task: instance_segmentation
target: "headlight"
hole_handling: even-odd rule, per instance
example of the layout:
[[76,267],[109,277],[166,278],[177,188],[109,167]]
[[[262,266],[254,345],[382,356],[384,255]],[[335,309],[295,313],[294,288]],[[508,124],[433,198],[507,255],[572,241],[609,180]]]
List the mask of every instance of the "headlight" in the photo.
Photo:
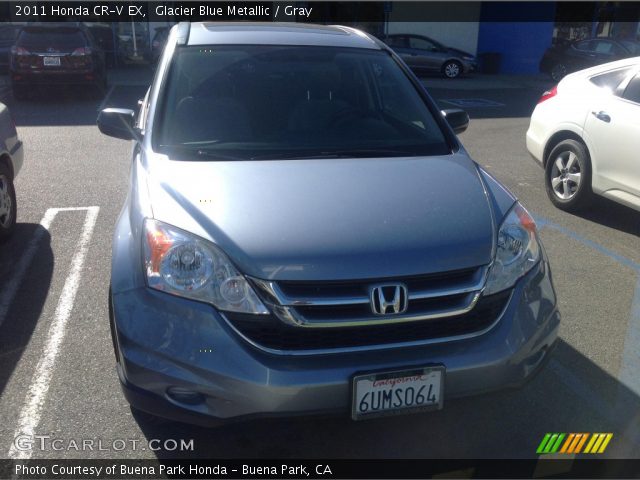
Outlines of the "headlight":
[[496,257],[490,270],[484,294],[489,295],[503,290],[512,287],[518,279],[527,273],[538,261],[540,257],[540,248],[535,223],[532,216],[517,202],[507,215],[500,228],[498,234]]
[[188,298],[213,304],[218,310],[257,314],[265,314],[269,313],[246,280],[229,261],[223,252],[210,242],[174,227],[152,219],[146,219],[144,226],[145,236],[144,240],[145,270],[148,287]]

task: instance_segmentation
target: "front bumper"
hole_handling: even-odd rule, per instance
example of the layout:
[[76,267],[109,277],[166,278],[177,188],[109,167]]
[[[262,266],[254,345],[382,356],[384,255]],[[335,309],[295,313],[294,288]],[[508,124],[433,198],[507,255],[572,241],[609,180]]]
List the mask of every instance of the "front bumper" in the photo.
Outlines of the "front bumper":
[[[476,337],[453,341],[392,349],[323,355],[293,356],[266,353],[248,344],[234,333],[213,307],[141,287],[114,293],[112,303],[119,376],[127,399],[135,408],[179,421],[207,425],[234,418],[281,415],[301,415],[338,412],[348,416],[351,406],[350,389],[352,376],[357,372],[389,370],[437,363],[445,365],[444,399],[449,399],[523,384],[541,366],[557,337],[560,319],[548,264],[545,258],[514,287],[511,298],[501,318],[490,331]],[[169,387],[181,387],[201,394],[203,400],[195,405],[179,402],[166,394]]]

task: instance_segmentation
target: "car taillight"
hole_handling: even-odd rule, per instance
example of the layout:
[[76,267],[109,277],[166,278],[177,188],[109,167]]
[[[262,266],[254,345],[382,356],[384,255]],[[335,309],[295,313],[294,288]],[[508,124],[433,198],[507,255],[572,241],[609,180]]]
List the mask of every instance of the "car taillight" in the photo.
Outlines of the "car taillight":
[[554,86],[553,88],[544,92],[540,98],[537,103],[539,104],[557,95],[557,86]]
[[13,46],[11,49],[11,54],[18,56],[30,55],[30,52],[24,48],[23,47]]
[[74,56],[82,56],[91,55],[91,48],[87,47],[80,47],[82,48],[77,48],[73,51],[71,55]]

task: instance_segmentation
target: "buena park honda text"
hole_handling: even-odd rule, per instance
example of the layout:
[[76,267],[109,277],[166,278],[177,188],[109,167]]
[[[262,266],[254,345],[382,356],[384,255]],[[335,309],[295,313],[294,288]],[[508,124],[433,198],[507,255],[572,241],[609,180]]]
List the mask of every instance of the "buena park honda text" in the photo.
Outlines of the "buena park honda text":
[[103,134],[134,141],[130,190],[114,231],[110,297],[110,318],[118,372],[125,395],[135,411],[205,426],[234,418],[333,412],[357,419],[442,408],[444,400],[522,384],[542,367],[556,341],[560,320],[549,264],[531,215],[502,185],[470,159],[455,135],[467,127],[470,118],[459,109],[441,112],[403,61],[382,42],[352,28],[288,24],[182,23],[172,28],[154,80],[136,115],[131,109],[103,109],[97,123]]

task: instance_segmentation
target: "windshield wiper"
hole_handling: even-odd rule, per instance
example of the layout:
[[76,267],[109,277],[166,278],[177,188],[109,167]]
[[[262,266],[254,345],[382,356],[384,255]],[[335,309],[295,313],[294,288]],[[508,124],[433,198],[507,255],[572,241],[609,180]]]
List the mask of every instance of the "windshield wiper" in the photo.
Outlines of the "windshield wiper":
[[317,153],[311,154],[287,152],[265,154],[251,157],[251,160],[286,159],[321,159],[344,158],[364,158],[369,157],[373,158],[380,157],[397,157],[416,156],[415,152],[403,150],[383,149],[346,149],[342,150],[321,151]]
[[208,159],[219,160],[231,160],[235,161],[240,160],[245,160],[245,158],[240,157],[227,154],[220,153],[214,150],[208,150],[195,148],[191,147],[186,144],[180,145],[160,145],[160,147],[169,150],[179,150],[179,151],[191,154],[197,157],[207,157]]

